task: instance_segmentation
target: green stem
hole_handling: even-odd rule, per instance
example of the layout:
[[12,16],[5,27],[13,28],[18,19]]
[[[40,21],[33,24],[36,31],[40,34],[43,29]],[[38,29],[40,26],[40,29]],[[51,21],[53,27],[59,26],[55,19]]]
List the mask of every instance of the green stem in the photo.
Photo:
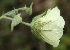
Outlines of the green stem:
[[8,17],[3,17],[6,19],[12,20],[12,18]]
[[[26,25],[30,27],[31,27],[31,24],[27,23],[22,21],[21,23]],[[8,19],[12,21],[12,18],[8,17],[3,17],[6,19]]]
[[21,22],[21,23],[26,25],[30,27],[31,27],[31,24],[25,22]]

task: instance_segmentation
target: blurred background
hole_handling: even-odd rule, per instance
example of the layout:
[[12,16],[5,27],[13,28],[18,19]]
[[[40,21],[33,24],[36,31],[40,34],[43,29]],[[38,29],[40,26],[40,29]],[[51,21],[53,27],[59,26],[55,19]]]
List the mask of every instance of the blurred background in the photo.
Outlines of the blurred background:
[[0,20],[0,50],[70,50],[70,0],[0,0],[0,16],[5,13],[9,11],[13,10],[13,7],[16,8],[24,7],[26,5],[28,8],[33,1],[33,10],[32,15],[27,14],[25,11],[19,11],[19,13],[23,14],[21,15],[23,19],[23,21],[28,22],[30,23],[33,17],[37,15],[42,13],[49,8],[54,8],[52,7],[58,6],[58,8],[59,8],[61,12],[61,17],[62,15],[66,23],[65,26],[64,30],[64,34],[60,40],[61,40],[61,41],[58,47],[55,48],[50,45],[47,43],[45,43],[34,36],[33,33],[32,33],[30,28],[22,24],[17,25],[12,33],[10,29],[11,25],[11,21],[6,19]]

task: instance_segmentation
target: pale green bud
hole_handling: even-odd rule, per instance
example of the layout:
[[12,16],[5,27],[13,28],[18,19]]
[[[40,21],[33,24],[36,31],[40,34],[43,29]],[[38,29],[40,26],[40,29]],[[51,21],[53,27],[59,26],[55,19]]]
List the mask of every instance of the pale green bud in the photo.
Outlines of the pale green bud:
[[13,31],[14,27],[20,23],[22,22],[22,17],[21,19],[20,14],[17,14],[12,20],[11,27],[11,31]]
[[[65,23],[65,22],[62,16],[60,16],[60,10],[56,7],[54,8],[51,10],[52,9],[48,9],[47,13],[43,14],[45,15],[42,14],[37,16],[32,20],[31,25],[32,32],[39,38],[48,43],[51,45],[53,45],[53,47],[57,47],[59,45],[60,39],[61,38],[63,34],[63,30]],[[38,16],[39,16],[39,17],[38,18]]]

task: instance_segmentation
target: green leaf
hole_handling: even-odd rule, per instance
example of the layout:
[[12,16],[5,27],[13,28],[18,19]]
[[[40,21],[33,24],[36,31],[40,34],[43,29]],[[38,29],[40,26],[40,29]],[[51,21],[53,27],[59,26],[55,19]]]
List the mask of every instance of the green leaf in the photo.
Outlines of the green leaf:
[[20,14],[17,14],[13,19],[11,25],[11,31],[13,31],[14,27],[20,23],[22,22],[22,17],[21,19]]

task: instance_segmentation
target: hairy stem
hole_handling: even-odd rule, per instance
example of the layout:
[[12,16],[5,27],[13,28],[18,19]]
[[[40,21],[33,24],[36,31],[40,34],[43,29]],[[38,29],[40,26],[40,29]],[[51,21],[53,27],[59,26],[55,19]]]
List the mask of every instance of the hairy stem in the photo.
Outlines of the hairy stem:
[[31,24],[25,22],[21,22],[21,23],[26,25],[30,27],[31,27]]
[[[30,27],[32,26],[30,24],[23,21],[21,23],[26,25]],[[12,18],[8,17],[3,17],[6,19],[8,19],[12,21]]]
[[6,19],[12,20],[12,18],[8,17],[3,17]]

